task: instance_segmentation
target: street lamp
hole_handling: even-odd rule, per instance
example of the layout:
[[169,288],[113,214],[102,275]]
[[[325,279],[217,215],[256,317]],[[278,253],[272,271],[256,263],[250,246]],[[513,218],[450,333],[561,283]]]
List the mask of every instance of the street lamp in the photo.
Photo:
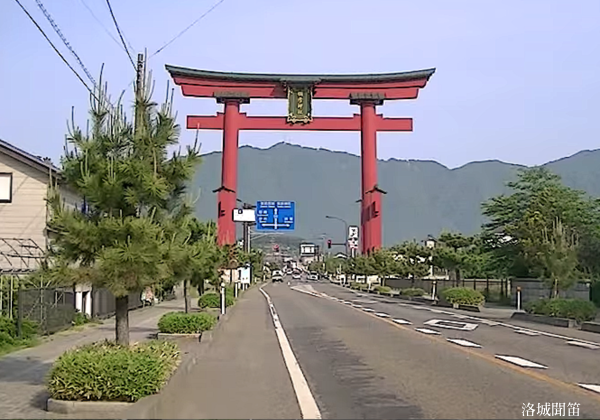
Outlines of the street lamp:
[[336,216],[326,215],[325,218],[330,219],[341,221],[344,225],[345,233],[344,232],[345,244],[345,252],[347,257],[348,255],[348,224],[345,220],[341,218]]

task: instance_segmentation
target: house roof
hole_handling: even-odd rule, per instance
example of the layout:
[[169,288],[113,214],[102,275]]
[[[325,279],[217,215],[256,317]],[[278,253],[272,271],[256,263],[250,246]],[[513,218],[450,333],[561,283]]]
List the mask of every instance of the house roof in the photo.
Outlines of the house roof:
[[7,155],[20,162],[25,164],[46,174],[51,173],[55,176],[60,177],[61,171],[58,167],[54,166],[50,161],[46,161],[42,158],[31,154],[1,139],[0,140],[0,153]]

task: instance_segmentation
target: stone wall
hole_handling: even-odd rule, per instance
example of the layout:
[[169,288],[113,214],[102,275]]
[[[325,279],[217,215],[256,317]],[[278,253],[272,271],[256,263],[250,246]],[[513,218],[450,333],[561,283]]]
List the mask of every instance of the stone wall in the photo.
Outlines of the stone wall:
[[[517,293],[517,287],[521,287],[521,301],[523,305],[530,301],[542,298],[547,298],[551,296],[551,288],[543,280],[537,279],[512,279],[511,284],[511,301],[513,305],[516,305]],[[590,300],[590,290],[585,282],[578,282],[570,289],[560,293],[560,296],[566,298],[574,298],[586,300]]]

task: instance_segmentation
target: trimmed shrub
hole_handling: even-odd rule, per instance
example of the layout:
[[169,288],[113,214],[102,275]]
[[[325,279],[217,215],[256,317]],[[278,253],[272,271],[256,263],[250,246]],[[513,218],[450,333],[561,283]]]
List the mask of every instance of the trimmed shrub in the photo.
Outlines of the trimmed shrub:
[[108,341],[83,346],[66,352],[57,359],[50,372],[47,386],[51,397],[58,400],[77,401],[111,401],[134,402],[144,397],[157,393],[164,385],[179,363],[180,353],[177,344],[171,341],[153,341],[129,347],[124,347]]
[[84,314],[80,312],[76,312],[74,318],[72,322],[74,326],[79,326],[84,325],[90,322],[91,321],[87,314]]
[[596,315],[597,309],[594,303],[580,299],[544,298],[529,302],[525,306],[525,311],[533,314],[553,317],[573,319],[579,322],[590,321],[594,319]]
[[378,293],[388,294],[390,293],[392,289],[390,287],[386,286],[376,286],[375,289],[375,291],[380,292]]
[[158,328],[161,333],[178,334],[194,334],[210,330],[213,328],[217,321],[216,317],[207,313],[195,313],[171,312],[163,315],[158,322]]
[[[220,308],[221,303],[220,298],[221,300],[220,294],[209,292],[211,293],[206,293],[199,298],[198,302],[198,306],[203,309],[208,308]],[[227,307],[234,305],[234,300],[233,296],[226,293],[225,298],[225,302]]]
[[483,294],[479,291],[464,287],[456,287],[452,288],[448,288],[441,291],[441,296],[451,304],[466,305],[477,306],[481,305],[485,302],[485,298]]
[[426,294],[425,290],[424,290],[420,288],[406,288],[400,290],[400,294],[404,296],[411,297],[420,297],[425,295]]

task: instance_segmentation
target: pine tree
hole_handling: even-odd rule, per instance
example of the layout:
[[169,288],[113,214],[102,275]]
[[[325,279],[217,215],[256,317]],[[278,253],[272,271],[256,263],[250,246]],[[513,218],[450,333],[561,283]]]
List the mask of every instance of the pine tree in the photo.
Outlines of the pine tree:
[[64,182],[84,199],[85,205],[80,209],[67,208],[62,203],[55,187],[49,195],[52,213],[49,225],[58,234],[52,243],[54,265],[50,270],[73,283],[86,283],[109,289],[116,298],[116,341],[125,345],[129,344],[128,295],[183,273],[172,273],[177,261],[193,258],[194,250],[185,249],[185,233],[178,224],[187,211],[182,200],[186,192],[186,184],[192,176],[200,158],[196,145],[187,148],[187,153],[175,152],[169,158],[168,149],[177,145],[180,131],[171,110],[172,98],[168,98],[160,108],[151,99],[150,82],[137,98],[135,104],[136,128],[127,120],[121,106],[114,108],[110,105],[106,86],[100,83],[101,88],[91,97],[90,128],[85,133],[73,123],[68,137],[62,164]]

